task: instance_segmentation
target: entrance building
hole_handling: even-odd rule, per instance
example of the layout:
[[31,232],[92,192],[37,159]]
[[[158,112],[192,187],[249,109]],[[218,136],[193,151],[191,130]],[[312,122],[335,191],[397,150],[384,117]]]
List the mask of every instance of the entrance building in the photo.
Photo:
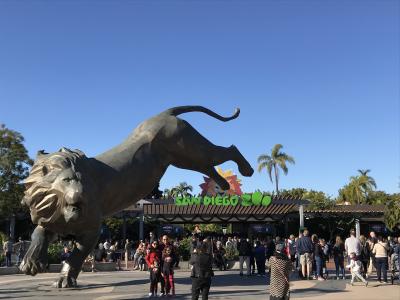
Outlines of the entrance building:
[[[314,210],[306,208],[310,201],[286,197],[273,197],[271,203],[267,206],[244,206],[202,205],[176,205],[173,199],[152,199],[142,200],[117,215],[121,217],[139,217],[139,239],[144,239],[144,231],[145,221],[157,222],[171,228],[166,225],[185,224],[231,224],[232,232],[243,234],[247,236],[268,235],[276,235],[287,236],[292,233],[296,233],[302,227],[307,227],[308,220],[319,218],[330,220],[332,225],[339,220],[353,220],[359,235],[361,226],[363,231],[386,231],[383,223],[384,205],[338,205],[328,210]],[[343,232],[344,236],[348,232]]]

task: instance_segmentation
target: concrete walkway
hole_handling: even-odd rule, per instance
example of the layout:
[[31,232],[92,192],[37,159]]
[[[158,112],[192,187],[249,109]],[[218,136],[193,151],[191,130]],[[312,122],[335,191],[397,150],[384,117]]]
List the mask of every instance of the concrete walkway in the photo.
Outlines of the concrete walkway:
[[[72,299],[93,299],[100,300],[123,299],[140,299],[147,298],[148,288],[148,273],[137,271],[121,271],[117,272],[81,273],[78,281],[79,287],[75,289],[55,289],[51,287],[52,280],[58,275],[49,273],[42,274],[32,277],[19,274],[0,276],[0,299]],[[328,280],[323,282],[292,280],[291,285],[291,299],[336,300],[363,300],[367,299],[376,300],[400,300],[400,285],[384,285],[372,280],[367,288],[362,285],[350,286],[348,281],[338,280]],[[216,271],[212,284],[210,299],[268,299],[268,292],[267,277],[240,277],[236,271],[228,271],[224,272]],[[190,273],[186,271],[176,272],[176,283],[177,299],[190,299],[190,293],[191,281],[189,277]]]

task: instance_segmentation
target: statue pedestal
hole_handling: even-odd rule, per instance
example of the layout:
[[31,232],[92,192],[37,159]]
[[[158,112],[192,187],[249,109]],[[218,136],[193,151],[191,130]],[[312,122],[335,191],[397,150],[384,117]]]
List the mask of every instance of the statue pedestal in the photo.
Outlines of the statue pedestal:
[[[96,262],[95,267],[96,271],[101,272],[117,271],[117,264],[114,262]],[[62,265],[63,264],[50,264],[49,267],[48,272],[53,273],[57,273],[61,271]],[[82,269],[83,272],[91,272],[92,270],[92,266],[90,262],[83,264]]]

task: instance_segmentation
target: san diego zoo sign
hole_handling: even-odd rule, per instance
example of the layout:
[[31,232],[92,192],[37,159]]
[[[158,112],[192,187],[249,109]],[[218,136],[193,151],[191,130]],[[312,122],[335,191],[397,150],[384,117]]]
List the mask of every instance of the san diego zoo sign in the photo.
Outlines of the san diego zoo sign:
[[179,206],[196,205],[202,205],[206,206],[210,205],[217,206],[266,206],[270,205],[272,200],[271,197],[260,192],[255,192],[251,194],[246,193],[241,195],[231,195],[203,196],[205,197],[198,196],[176,197],[175,200],[175,205]]

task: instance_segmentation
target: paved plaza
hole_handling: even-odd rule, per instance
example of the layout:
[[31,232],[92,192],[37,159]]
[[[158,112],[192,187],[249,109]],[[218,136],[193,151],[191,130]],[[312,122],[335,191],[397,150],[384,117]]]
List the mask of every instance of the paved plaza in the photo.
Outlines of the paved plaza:
[[[50,286],[57,274],[53,273],[40,274],[34,277],[23,275],[6,275],[0,276],[0,299],[72,299],[93,299],[97,300],[126,299],[140,299],[147,298],[148,288],[148,273],[137,271],[122,271],[116,272],[81,273],[78,283],[80,287],[73,289],[55,289]],[[339,300],[363,300],[367,299],[400,300],[400,285],[384,285],[372,280],[367,288],[362,285],[349,286],[348,281],[327,280],[326,282],[291,280],[291,299],[301,299],[326,300],[330,299]],[[236,271],[216,272],[213,281],[209,299],[269,299],[268,291],[267,278],[261,277],[240,277]],[[177,294],[176,299],[190,299],[190,288],[191,282],[188,271],[176,271],[176,288]]]

